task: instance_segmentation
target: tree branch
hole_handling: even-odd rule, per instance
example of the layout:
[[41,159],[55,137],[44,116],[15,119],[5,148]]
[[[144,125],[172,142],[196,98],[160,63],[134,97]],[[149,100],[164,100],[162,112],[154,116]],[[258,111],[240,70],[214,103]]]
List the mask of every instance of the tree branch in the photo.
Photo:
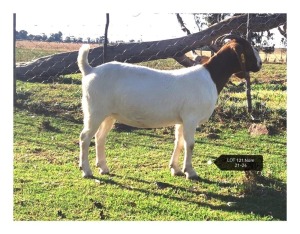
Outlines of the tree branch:
[[176,13],[176,16],[179,23],[181,27],[182,31],[187,33],[187,35],[189,35],[192,33],[190,31],[185,25],[182,18],[179,13]]
[[287,38],[287,34],[286,29],[287,24],[286,23],[282,26],[284,27],[282,29],[279,25],[278,27],[278,31],[279,29],[280,34],[286,38]]

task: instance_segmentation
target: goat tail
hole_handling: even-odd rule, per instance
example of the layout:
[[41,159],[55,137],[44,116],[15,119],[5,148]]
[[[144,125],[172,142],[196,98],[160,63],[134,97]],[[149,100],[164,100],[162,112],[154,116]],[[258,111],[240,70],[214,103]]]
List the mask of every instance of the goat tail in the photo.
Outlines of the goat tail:
[[87,44],[83,44],[79,50],[78,56],[77,60],[79,69],[83,75],[84,76],[88,75],[91,72],[92,68],[88,62],[88,55],[90,47],[91,46]]

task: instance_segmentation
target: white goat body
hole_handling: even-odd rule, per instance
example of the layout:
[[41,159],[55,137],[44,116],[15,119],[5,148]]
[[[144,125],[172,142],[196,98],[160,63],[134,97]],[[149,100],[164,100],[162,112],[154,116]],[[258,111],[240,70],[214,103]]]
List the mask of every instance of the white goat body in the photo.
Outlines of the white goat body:
[[208,120],[213,111],[218,96],[215,84],[213,83],[207,70],[202,66],[198,66],[179,70],[165,71],[160,71],[135,65],[115,62],[111,62],[92,69],[88,75],[84,77],[82,82],[83,86],[83,106],[85,115],[100,111],[106,116],[111,116],[120,122],[132,126],[142,128],[156,128],[174,125],[175,124],[181,124],[187,119],[194,118],[199,123]]
[[[218,96],[218,91],[215,83],[206,67],[201,65],[177,70],[165,71],[157,70],[130,64],[115,62],[107,63],[94,68],[90,66],[87,59],[89,50],[89,45],[84,45],[79,49],[78,61],[78,65],[83,75],[82,84],[82,102],[84,117],[84,127],[80,135],[80,158],[79,165],[83,172],[83,177],[91,177],[92,173],[89,165],[88,156],[88,148],[92,137],[96,136],[96,164],[100,169],[101,174],[110,173],[106,164],[106,160],[104,147],[106,136],[116,120],[122,123],[132,126],[142,128],[155,128],[176,125],[174,150],[171,158],[170,165],[172,175],[181,175],[185,172],[187,179],[192,179],[198,177],[192,166],[192,153],[194,145],[194,134],[198,125],[208,120],[214,109]],[[185,148],[183,166],[183,172],[180,170],[178,161],[179,155],[183,147]]]

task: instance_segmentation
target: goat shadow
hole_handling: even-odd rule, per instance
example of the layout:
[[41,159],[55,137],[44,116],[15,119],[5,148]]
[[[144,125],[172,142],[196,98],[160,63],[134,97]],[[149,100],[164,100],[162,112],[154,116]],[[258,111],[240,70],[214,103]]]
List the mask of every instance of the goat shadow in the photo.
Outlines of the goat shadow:
[[[224,195],[211,192],[195,190],[173,184],[156,181],[154,182],[147,181],[139,178],[130,177],[126,177],[114,174],[110,174],[109,176],[93,177],[95,179],[107,185],[113,185],[126,190],[134,191],[158,197],[162,197],[170,200],[198,205],[200,207],[207,207],[213,210],[220,210],[230,212],[238,212],[246,214],[254,214],[263,217],[268,216],[276,220],[286,220],[287,213],[286,200],[286,185],[283,181],[262,177],[258,180],[253,191],[243,196]],[[213,205],[208,202],[201,202],[192,200],[189,195],[185,198],[168,194],[161,193],[160,191],[166,188],[168,188],[178,193],[183,192],[196,196],[205,196],[207,200],[216,199],[221,201],[222,205]],[[214,182],[207,179],[200,178],[193,183],[217,184],[220,188],[225,187],[232,187],[236,186],[235,184]],[[145,187],[145,183],[150,189],[143,189],[126,185],[126,184],[117,181],[120,179],[125,179],[130,181],[135,183],[141,184],[142,185],[137,187]],[[155,189],[153,189],[153,185],[155,185]]]

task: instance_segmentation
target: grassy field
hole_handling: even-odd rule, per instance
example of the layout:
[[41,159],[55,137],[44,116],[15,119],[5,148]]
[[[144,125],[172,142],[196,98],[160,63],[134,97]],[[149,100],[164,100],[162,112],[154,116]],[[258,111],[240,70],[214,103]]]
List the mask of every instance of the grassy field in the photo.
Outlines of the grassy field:
[[[168,164],[173,148],[173,128],[153,129],[124,129],[117,127],[110,132],[106,145],[108,165],[111,170],[111,175],[99,176],[94,165],[95,155],[94,142],[90,148],[90,160],[95,179],[83,179],[78,168],[78,157],[79,153],[78,140],[82,126],[80,74],[62,77],[56,82],[48,84],[17,82],[17,103],[14,114],[14,220],[199,220],[286,220],[286,87],[286,64],[265,64],[260,72],[252,75],[252,92],[255,117],[269,128],[270,134],[256,137],[249,136],[248,129],[251,124],[250,118],[247,114],[245,89],[240,80],[234,78],[222,92],[215,111],[209,122],[197,129],[193,163],[200,177],[199,181],[188,181],[183,177],[171,177]],[[208,160],[213,160],[222,154],[261,154],[264,158],[264,168],[262,172],[249,177],[244,172],[219,170],[214,164],[208,164]],[[171,60],[149,62],[144,65],[165,69],[173,68],[178,65]],[[21,55],[27,51],[20,52],[18,61],[22,60]]]

